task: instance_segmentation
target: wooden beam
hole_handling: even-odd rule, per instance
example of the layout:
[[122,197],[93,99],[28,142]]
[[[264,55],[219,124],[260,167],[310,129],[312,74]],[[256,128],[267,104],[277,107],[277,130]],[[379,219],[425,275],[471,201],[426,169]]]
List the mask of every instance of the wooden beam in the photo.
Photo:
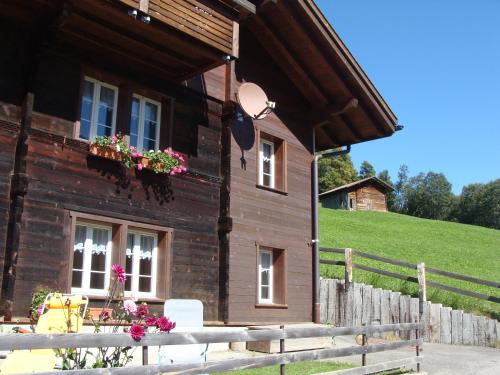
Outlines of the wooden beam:
[[332,117],[338,116],[348,111],[358,107],[358,101],[356,98],[352,98],[341,105],[337,104],[328,104],[325,108],[318,110],[313,111],[308,117],[312,119],[311,122],[313,127],[321,126],[323,124],[329,122]]
[[310,22],[322,35],[326,44],[330,47],[329,50],[335,53],[352,77],[356,82],[367,98],[377,109],[376,116],[388,125],[391,126],[397,122],[397,118],[358,64],[347,48],[321,13],[315,4],[306,0],[297,0],[295,3],[307,16]]
[[270,22],[265,22],[259,17],[254,17],[249,22],[248,26],[251,31],[257,38],[261,44],[273,59],[277,65],[281,67],[307,101],[315,106],[321,107],[327,105],[329,101],[314,82],[311,79],[309,75],[292,54],[286,47],[284,43],[279,39],[278,34],[269,27]]
[[135,341],[128,333],[99,333],[49,334],[31,334],[27,335],[11,334],[0,334],[0,350],[10,350],[56,348],[64,348],[68,347],[77,348],[95,347],[140,346],[177,345],[235,342],[271,340],[352,335],[365,334],[370,335],[377,333],[414,330],[422,327],[421,323],[401,323],[395,324],[349,327],[328,327],[324,326],[299,328],[271,329],[223,332],[215,331],[168,333],[153,333],[147,334],[139,341]]
[[233,4],[240,10],[240,12],[247,14],[255,14],[256,12],[256,5],[247,0],[232,0]]

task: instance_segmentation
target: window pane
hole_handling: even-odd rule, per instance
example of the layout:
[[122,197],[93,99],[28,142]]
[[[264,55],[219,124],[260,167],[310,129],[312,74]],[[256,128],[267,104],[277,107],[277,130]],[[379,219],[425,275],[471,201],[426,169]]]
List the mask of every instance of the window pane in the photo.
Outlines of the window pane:
[[263,185],[266,186],[270,187],[271,185],[271,179],[269,175],[264,175],[263,178]]
[[139,279],[139,292],[143,292],[150,293],[151,291],[151,278],[149,277],[142,277],[142,275]]
[[268,285],[269,285],[269,270],[264,270],[262,271],[261,272],[261,285],[265,286]]
[[270,159],[271,157],[271,146],[267,143],[263,143],[263,153],[264,159]]
[[264,160],[263,163],[263,173],[266,174],[271,174],[271,161],[269,160]]
[[158,109],[157,105],[145,101],[144,116],[144,131],[143,138],[144,136],[143,143],[145,149],[156,149],[156,139],[158,116]]
[[97,254],[96,253],[92,253],[91,264],[91,270],[94,271],[99,271],[104,272],[106,267],[106,257],[105,253],[101,253]]
[[269,287],[267,286],[262,286],[261,289],[261,299],[269,299]]
[[105,274],[103,273],[93,273],[95,272],[91,273],[90,282],[90,288],[95,289],[104,289],[105,287]]
[[100,136],[110,136],[112,130],[114,107],[114,103],[115,91],[107,87],[101,86],[98,114],[97,135]]
[[84,85],[83,90],[81,111],[80,126],[80,130],[79,137],[83,139],[90,139],[90,131],[93,99],[94,83],[88,81],[84,81]]
[[140,103],[139,99],[133,97],[132,102],[131,116],[130,129],[130,144],[131,146],[138,147],[137,140],[138,142],[139,123],[139,119]]
[[260,255],[260,263],[262,268],[265,269],[270,269],[271,263],[271,254],[267,252],[261,252]]
[[154,245],[154,237],[141,235],[140,258],[140,264],[139,275],[145,275],[152,276],[152,260]]
[[72,287],[78,288],[82,288],[83,271],[77,271],[73,270],[72,275]]

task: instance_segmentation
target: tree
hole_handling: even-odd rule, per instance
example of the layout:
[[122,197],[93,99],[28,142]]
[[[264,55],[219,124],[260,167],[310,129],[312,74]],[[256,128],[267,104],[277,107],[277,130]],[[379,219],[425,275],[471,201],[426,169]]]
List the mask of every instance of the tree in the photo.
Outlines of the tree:
[[451,209],[453,194],[451,190],[451,184],[446,178],[444,174],[440,173],[429,172],[426,174],[422,173],[411,178],[408,182],[407,188],[405,191],[407,202],[407,206],[408,214],[415,216],[432,219],[442,220],[447,218]]
[[403,164],[400,167],[398,171],[398,180],[394,186],[395,190],[395,206],[394,208],[396,212],[403,213],[407,213],[407,197],[406,193],[408,186],[408,175],[409,173],[408,166]]
[[318,165],[319,189],[320,193],[330,190],[336,187],[350,183],[356,180],[357,174],[349,154],[345,154],[337,157],[320,159]]
[[360,167],[359,176],[360,179],[362,179],[370,177],[375,176],[376,172],[375,173],[375,169],[367,160],[363,161]]
[[[389,211],[396,211],[396,196],[395,191],[390,191],[386,193],[387,201],[387,206]],[[392,186],[393,186],[388,170],[385,169],[380,172],[377,177],[388,184]]]
[[456,216],[459,222],[500,229],[500,179],[484,184],[471,184],[464,187],[459,199]]

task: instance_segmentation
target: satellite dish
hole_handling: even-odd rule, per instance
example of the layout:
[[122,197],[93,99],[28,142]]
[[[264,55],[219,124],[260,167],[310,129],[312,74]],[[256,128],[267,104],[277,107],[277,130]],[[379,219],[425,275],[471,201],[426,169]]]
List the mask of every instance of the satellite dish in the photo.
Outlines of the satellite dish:
[[268,100],[268,98],[264,91],[256,84],[247,82],[242,84],[239,88],[236,96],[237,100],[244,112],[254,120],[259,120],[265,118],[276,107],[276,103]]

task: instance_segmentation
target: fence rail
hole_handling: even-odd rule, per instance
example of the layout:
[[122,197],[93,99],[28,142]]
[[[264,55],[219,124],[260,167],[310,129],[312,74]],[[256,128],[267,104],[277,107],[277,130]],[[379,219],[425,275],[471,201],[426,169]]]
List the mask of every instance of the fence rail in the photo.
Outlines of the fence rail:
[[[124,346],[151,346],[205,344],[225,342],[245,341],[280,340],[288,339],[333,336],[358,335],[363,335],[363,345],[343,348],[331,348],[294,352],[274,354],[198,364],[179,364],[134,366],[118,368],[75,370],[64,372],[68,374],[94,375],[111,374],[132,375],[130,374],[149,375],[170,372],[181,374],[194,374],[204,372],[225,371],[245,368],[256,368],[278,364],[283,365],[295,362],[333,358],[360,354],[365,358],[368,353],[372,353],[396,349],[409,346],[416,346],[416,360],[413,356],[402,361],[384,362],[377,367],[383,366],[387,369],[399,368],[404,364],[416,364],[419,368],[422,358],[419,354],[419,349],[423,342],[419,335],[422,328],[421,323],[402,323],[396,324],[350,327],[323,327],[291,328],[260,330],[252,330],[240,332],[202,332],[180,333],[164,333],[146,334],[139,342],[135,341],[127,334],[14,334],[0,335],[0,350],[75,348],[86,348]],[[394,331],[415,331],[415,339],[369,345],[366,339],[367,335]],[[368,365],[362,370],[358,370],[350,374],[367,374],[372,373]],[[56,371],[39,373],[39,375],[53,375],[60,373]]]
[[[475,284],[496,288],[500,288],[500,282],[490,281],[437,269],[433,268],[427,268],[424,263],[414,264],[393,259],[379,256],[356,250],[335,248],[321,248],[320,251],[324,253],[331,253],[344,254],[346,260],[320,260],[321,264],[344,266],[346,269],[346,276],[352,274],[352,269],[358,269],[394,278],[419,284],[419,292],[421,297],[425,297],[427,286],[470,297],[496,303],[500,303],[500,297],[474,292],[467,290],[431,281],[425,281],[425,273],[429,273],[469,282]],[[409,276],[368,266],[361,264],[352,262],[352,256],[374,260],[414,270],[418,270],[418,277]],[[426,298],[422,298],[424,302]]]

